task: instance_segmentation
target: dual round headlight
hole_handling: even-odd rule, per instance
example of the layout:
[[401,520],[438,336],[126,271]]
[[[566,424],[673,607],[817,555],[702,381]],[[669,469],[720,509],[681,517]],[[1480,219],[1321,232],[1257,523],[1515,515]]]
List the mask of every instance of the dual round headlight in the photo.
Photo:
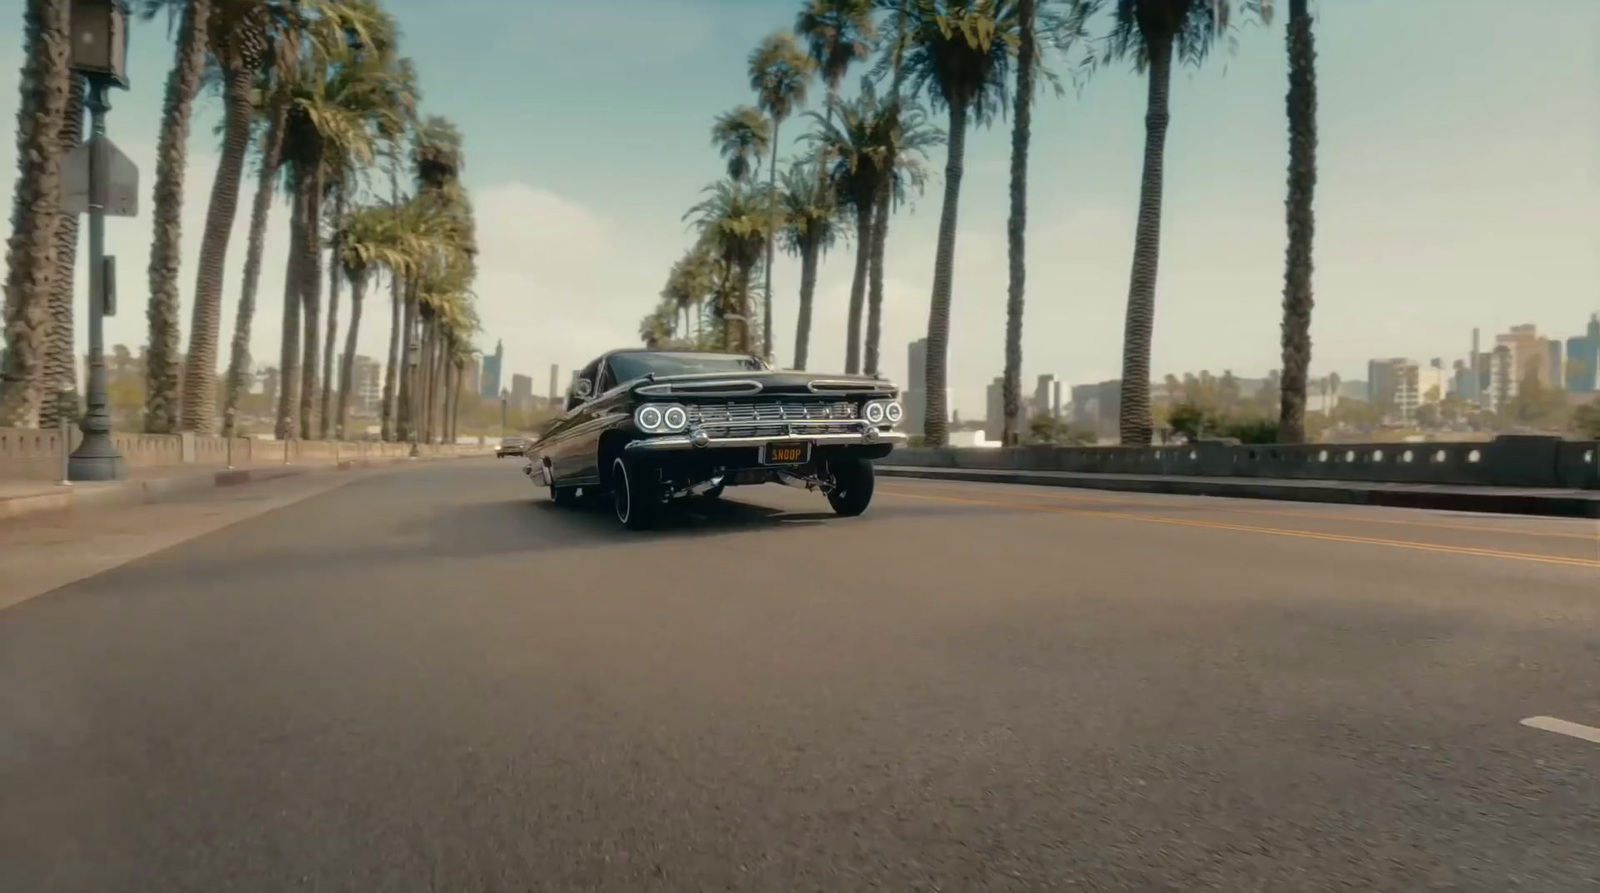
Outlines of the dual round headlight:
[[646,433],[672,433],[684,430],[688,424],[688,417],[685,407],[676,404],[645,403],[634,412],[634,422],[640,430]]
[[903,409],[897,401],[892,400],[868,401],[863,407],[863,416],[868,423],[875,425],[887,424],[892,425],[898,423],[903,417]]

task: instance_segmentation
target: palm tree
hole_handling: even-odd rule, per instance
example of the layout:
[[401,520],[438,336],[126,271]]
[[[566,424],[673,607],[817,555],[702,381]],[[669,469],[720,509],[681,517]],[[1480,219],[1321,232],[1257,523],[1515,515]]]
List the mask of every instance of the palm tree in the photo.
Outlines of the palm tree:
[[722,324],[723,345],[726,350],[750,352],[749,291],[754,268],[761,261],[769,221],[765,213],[767,201],[765,196],[742,194],[733,181],[722,181],[707,187],[708,198],[691,208],[684,218],[693,217],[707,251],[725,265],[719,288],[720,294],[716,313]]
[[927,150],[945,141],[943,133],[928,123],[925,113],[918,107],[891,95],[885,106],[879,122],[880,170],[873,200],[873,219],[870,235],[864,363],[864,372],[875,375],[879,370],[883,295],[883,274],[888,219],[891,213],[910,198],[913,191],[920,196],[927,178]]
[[1305,413],[1307,378],[1311,357],[1310,325],[1313,303],[1311,280],[1314,227],[1313,201],[1316,179],[1316,95],[1314,39],[1308,0],[1289,0],[1287,47],[1289,62],[1289,87],[1287,101],[1290,138],[1287,213],[1288,242],[1283,306],[1281,403],[1278,438],[1281,443],[1302,443],[1305,439]]
[[[392,101],[393,82],[397,76],[393,55],[393,21],[370,0],[347,0],[325,8],[327,13],[310,23],[310,50],[290,86],[291,97],[285,130],[284,161],[288,168],[294,205],[285,310],[285,383],[298,379],[298,431],[309,435],[317,393],[321,308],[322,218],[330,165],[371,163],[379,120],[393,128],[402,114]],[[303,311],[302,351],[297,360],[286,347],[297,336],[291,331],[297,311]],[[280,393],[279,428],[286,431],[293,396],[287,386]],[[294,289],[297,299],[289,298],[287,289]]]
[[[794,31],[805,43],[827,90],[825,113],[829,120],[839,96],[840,87],[851,65],[868,57],[875,30],[872,14],[873,0],[806,0],[805,6],[797,16]],[[828,173],[827,156],[818,154],[816,173],[821,184]],[[826,148],[818,145],[819,152]]]
[[812,60],[800,49],[791,33],[782,30],[768,37],[751,55],[748,61],[751,86],[758,96],[758,106],[769,115],[771,123],[771,156],[768,173],[769,221],[765,260],[765,278],[763,292],[763,353],[770,360],[774,354],[772,328],[772,280],[778,194],[776,187],[778,136],[781,125],[797,107],[805,103],[808,84],[815,73]]
[[[57,222],[54,263],[55,267],[49,303],[50,331],[43,363],[43,380],[46,385],[59,389],[64,399],[42,399],[38,422],[42,428],[54,428],[64,419],[70,422],[77,417],[78,399],[74,314],[75,298],[74,284],[79,228],[77,213],[60,213]],[[80,143],[82,139],[85,84],[80,76],[72,75],[66,110],[62,121],[59,144],[63,157]]]
[[849,302],[847,319],[846,372],[853,374],[860,371],[862,327],[874,201],[890,147],[882,104],[871,81],[864,77],[858,98],[852,101],[830,99],[829,114],[808,113],[816,122],[817,128],[805,137],[819,147],[818,156],[833,160],[827,177],[835,186],[842,206],[852,214],[856,224],[856,261]]
[[[288,109],[288,95],[281,82],[282,68],[260,72],[258,80],[256,105],[262,108],[262,130],[257,148],[259,167],[247,241],[243,278],[231,343],[230,358],[226,376],[223,414],[225,436],[233,436],[239,396],[245,390],[251,362],[249,348],[267,224],[277,180],[281,167],[283,140]],[[281,42],[292,49],[296,42],[295,37],[283,36]]]
[[334,241],[336,248],[336,261],[351,284],[351,314],[340,364],[337,401],[333,425],[333,436],[344,440],[349,397],[354,383],[353,377],[358,337],[367,285],[373,273],[379,269],[392,268],[397,264],[397,255],[402,249],[398,239],[397,217],[391,208],[384,206],[368,206],[355,210],[346,218]]
[[697,336],[693,322],[713,290],[713,278],[712,261],[702,246],[696,246],[685,253],[670,269],[667,281],[660,295],[661,299],[674,307],[674,329],[676,329],[676,315],[681,313],[684,319],[682,335],[686,340]]
[[268,64],[269,53],[291,46],[278,36],[288,29],[297,7],[274,0],[214,0],[206,31],[209,54],[224,100],[223,143],[202,232],[189,343],[184,374],[181,428],[210,434],[214,427],[217,353],[220,333],[223,275],[244,169],[257,116],[255,97],[257,83]]
[[770,142],[770,131],[767,118],[754,106],[743,105],[719,116],[714,122],[712,130],[712,142],[726,161],[727,176],[736,192],[754,176]]
[[943,204],[939,226],[927,340],[927,388],[926,437],[929,446],[944,446],[947,437],[946,390],[950,310],[956,233],[966,134],[969,120],[983,126],[1003,109],[1007,92],[1007,73],[1017,38],[1014,6],[1006,0],[915,0],[908,10],[907,45],[903,64],[912,95],[926,92],[932,104],[948,111],[947,152]]
[[212,0],[150,0],[144,10],[148,19],[164,8],[171,12],[170,3],[179,3],[175,61],[167,82],[158,144],[152,214],[154,233],[148,268],[150,295],[147,311],[149,342],[146,358],[146,397],[144,427],[148,433],[172,433],[179,425],[181,371],[179,353],[181,347],[179,275],[181,264],[181,217],[187,156],[186,152],[193,107],[206,57],[208,24],[212,8]]
[[13,200],[12,229],[8,244],[4,301],[5,363],[0,375],[0,427],[31,427],[36,424],[42,395],[43,364],[49,341],[49,304],[55,273],[51,258],[57,228],[62,155],[56,149],[72,83],[67,64],[69,41],[67,0],[28,0],[24,11],[25,61],[21,74],[17,140],[18,176]]
[[[391,84],[393,105],[402,112],[401,126],[387,132],[380,130],[384,166],[389,179],[391,212],[398,215],[403,209],[399,184],[399,171],[406,152],[406,140],[419,124],[417,106],[420,100],[414,66],[410,59],[404,58],[398,61],[396,76]],[[405,300],[404,278],[394,269],[390,270],[391,323],[380,409],[381,438],[386,441],[394,440],[397,412],[398,364],[400,360],[400,340]]]
[[333,360],[338,329],[338,313],[344,269],[340,260],[342,250],[341,241],[347,217],[347,196],[354,183],[355,174],[342,159],[329,161],[329,192],[332,198],[332,207],[328,219],[328,228],[331,234],[328,279],[329,296],[326,329],[323,344],[319,409],[319,438],[325,440],[334,432],[331,406],[334,373]]
[[1120,405],[1120,440],[1127,445],[1149,445],[1153,429],[1149,390],[1149,370],[1160,240],[1165,140],[1170,117],[1169,96],[1173,60],[1199,65],[1219,38],[1230,32],[1232,7],[1236,5],[1266,22],[1270,17],[1270,0],[1116,0],[1107,59],[1132,59],[1148,79],[1145,144],[1138,219],[1125,322]]
[[806,368],[815,288],[820,257],[836,239],[839,204],[835,190],[824,184],[819,186],[811,165],[795,161],[786,172],[782,185],[782,237],[785,251],[801,259],[801,277],[794,368],[802,370]]

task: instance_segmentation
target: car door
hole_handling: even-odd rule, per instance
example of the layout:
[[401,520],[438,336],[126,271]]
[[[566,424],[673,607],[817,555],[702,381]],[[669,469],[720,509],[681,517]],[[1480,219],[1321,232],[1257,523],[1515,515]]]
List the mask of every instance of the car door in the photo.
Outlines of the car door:
[[557,422],[551,432],[550,441],[542,453],[549,459],[554,477],[564,483],[580,484],[585,476],[581,458],[583,451],[581,428],[593,418],[595,390],[583,397],[576,396],[577,381],[585,380],[593,384],[596,380],[602,360],[597,359],[580,371],[569,394],[567,411]]
[[616,397],[607,395],[617,384],[608,364],[603,358],[594,372],[592,397],[584,405],[579,416],[575,419],[563,453],[565,463],[564,468],[572,478],[586,481],[597,480],[601,474],[598,465],[599,440],[602,433],[612,425],[615,413]]

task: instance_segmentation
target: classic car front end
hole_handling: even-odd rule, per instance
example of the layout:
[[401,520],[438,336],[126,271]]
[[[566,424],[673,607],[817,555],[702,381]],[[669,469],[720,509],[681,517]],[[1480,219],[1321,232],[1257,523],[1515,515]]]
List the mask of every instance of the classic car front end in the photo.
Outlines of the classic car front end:
[[[907,438],[898,428],[904,416],[895,385],[880,378],[864,376],[821,376],[804,372],[748,368],[736,370],[665,375],[650,372],[580,402],[541,443],[556,442],[530,464],[529,472],[539,474],[557,502],[570,501],[572,490],[586,488],[608,491],[620,521],[630,527],[647,527],[658,506],[676,499],[719,496],[726,487],[776,483],[822,492],[839,515],[857,515],[866,509],[873,492],[873,460],[883,458]],[[634,364],[644,352],[629,352]]]

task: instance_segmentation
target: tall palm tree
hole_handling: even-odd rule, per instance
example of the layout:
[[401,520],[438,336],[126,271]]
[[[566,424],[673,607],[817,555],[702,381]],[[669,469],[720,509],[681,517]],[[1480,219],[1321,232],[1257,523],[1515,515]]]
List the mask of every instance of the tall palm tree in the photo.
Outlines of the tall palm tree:
[[717,310],[722,326],[724,349],[748,353],[751,349],[749,318],[749,289],[755,266],[761,262],[769,220],[766,215],[766,196],[741,193],[733,182],[722,181],[707,187],[708,198],[691,208],[684,219],[693,218],[704,245],[726,268],[721,280],[721,298]]
[[0,427],[32,427],[37,421],[42,394],[43,363],[49,339],[49,303],[56,273],[52,260],[57,228],[62,154],[56,149],[72,83],[67,64],[69,41],[67,0],[28,0],[24,13],[24,41],[26,56],[21,75],[17,136],[18,177],[13,197],[12,228],[7,247],[7,272],[4,289],[5,363],[0,375]]
[[737,192],[754,177],[771,140],[769,123],[763,113],[753,106],[743,105],[719,116],[713,123],[712,142],[726,162],[726,172],[733,189]]
[[193,106],[207,54],[207,38],[212,0],[150,0],[144,9],[147,18],[180,2],[174,63],[167,82],[158,144],[152,213],[154,233],[148,269],[150,295],[147,310],[149,342],[146,358],[146,395],[144,427],[148,433],[173,433],[180,423],[181,348],[179,275],[181,264],[181,218],[189,132]]
[[947,150],[943,204],[939,225],[927,339],[927,388],[926,439],[930,446],[944,446],[947,437],[946,392],[949,328],[956,233],[966,134],[969,122],[984,125],[1003,109],[1008,90],[1007,75],[1017,39],[1015,6],[1007,0],[915,0],[908,9],[907,44],[903,65],[911,93],[926,93],[933,105],[948,111]]
[[816,280],[821,254],[831,247],[836,237],[839,208],[836,192],[826,184],[818,184],[812,165],[796,161],[786,170],[781,191],[782,211],[781,215],[783,246],[786,252],[798,256],[801,262],[801,277],[793,369],[806,369]]
[[397,217],[388,206],[359,207],[343,220],[342,228],[335,238],[336,260],[351,285],[351,317],[348,325],[340,366],[336,409],[334,413],[333,433],[336,438],[344,439],[349,397],[353,388],[355,359],[366,289],[374,271],[396,265],[398,251],[403,250],[398,239]]
[[246,161],[257,116],[256,89],[272,51],[286,49],[289,43],[279,39],[299,7],[276,0],[213,0],[206,33],[209,58],[223,94],[224,113],[222,149],[213,183],[201,240],[188,350],[185,357],[181,428],[210,434],[214,427],[217,354],[220,334],[223,275]]
[[[388,131],[381,129],[383,164],[388,177],[390,190],[389,205],[392,214],[400,215],[405,207],[401,200],[399,172],[407,150],[407,140],[419,124],[418,107],[421,96],[418,88],[414,65],[410,59],[402,57],[397,64],[397,73],[391,85],[393,105],[401,112],[400,126]],[[383,381],[380,414],[381,438],[386,441],[394,440],[397,416],[398,370],[405,298],[404,279],[400,272],[390,267],[390,334]]]
[[[825,117],[831,118],[844,78],[853,64],[867,59],[876,31],[872,16],[873,0],[805,0],[805,5],[797,16],[794,31],[805,43],[827,90]],[[816,172],[821,184],[827,175],[828,157],[818,154]],[[819,153],[827,148],[818,145]]]
[[769,115],[771,123],[771,155],[768,172],[769,219],[763,291],[763,354],[770,360],[774,355],[772,328],[772,281],[777,212],[778,191],[776,187],[778,138],[782,123],[806,100],[807,86],[814,74],[813,61],[799,48],[791,32],[779,31],[770,36],[753,51],[748,61],[750,82],[758,97],[758,106]]
[[333,200],[327,224],[330,234],[330,259],[328,269],[328,298],[326,330],[323,343],[319,408],[319,438],[325,440],[335,432],[331,405],[334,383],[333,360],[338,329],[338,315],[344,271],[340,258],[342,250],[341,241],[347,218],[347,196],[354,183],[354,172],[349,170],[343,159],[331,160],[329,167],[329,191]]
[[829,114],[808,113],[816,122],[817,128],[806,135],[806,139],[818,147],[818,156],[832,159],[828,178],[836,187],[842,206],[850,212],[856,224],[856,260],[847,315],[846,373],[860,372],[862,330],[874,203],[891,146],[882,103],[872,82],[863,77],[859,95],[851,102],[831,98]]
[[1313,204],[1317,170],[1315,54],[1312,23],[1308,0],[1289,0],[1287,47],[1289,63],[1289,86],[1287,100],[1290,154],[1288,174],[1287,224],[1288,240],[1283,306],[1281,403],[1278,438],[1281,443],[1302,443],[1305,439],[1305,413],[1307,378],[1311,357],[1310,325],[1313,306],[1312,286],[1314,221]]
[[[261,131],[257,146],[258,160],[257,184],[253,200],[240,295],[233,330],[228,368],[226,373],[223,415],[225,436],[233,436],[239,397],[245,391],[251,363],[249,348],[268,219],[281,167],[283,139],[288,109],[288,95],[281,80],[285,68],[292,68],[292,64],[261,72],[257,83],[255,104],[261,111]],[[298,42],[296,38],[285,35],[279,39],[291,49]]]
[[1107,59],[1131,59],[1147,77],[1146,133],[1138,219],[1125,322],[1120,403],[1120,439],[1126,445],[1149,445],[1153,431],[1149,389],[1149,371],[1159,253],[1166,131],[1170,120],[1169,99],[1173,61],[1201,64],[1217,40],[1229,33],[1235,5],[1264,21],[1270,18],[1271,0],[1116,0]]
[[[48,389],[60,391],[64,399],[42,399],[38,422],[42,428],[55,428],[63,419],[71,421],[77,418],[78,402],[76,345],[74,337],[75,297],[74,284],[79,228],[77,213],[59,213],[55,241],[54,274],[49,302],[50,332],[43,364],[43,379]],[[62,121],[59,144],[63,157],[82,141],[85,84],[80,76],[73,75],[66,109]]]
[[[891,196],[896,179],[895,158],[892,154],[886,161],[885,176],[881,179],[875,201],[870,235],[871,243],[868,265],[868,308],[866,368],[869,373],[877,373],[883,292],[884,264],[889,219],[892,213]],[[903,61],[909,22],[909,0],[876,0],[879,8],[892,6],[894,26],[881,64],[887,64],[891,72],[890,96],[886,111],[887,125],[891,132],[897,128],[900,110],[904,102],[903,89],[904,72]]]
[[870,236],[864,357],[864,371],[869,374],[878,374],[882,327],[883,275],[888,219],[891,213],[910,198],[913,192],[920,195],[927,180],[927,150],[945,141],[943,133],[928,123],[926,115],[920,107],[891,95],[885,104],[879,122],[880,170],[873,199],[873,215]]

